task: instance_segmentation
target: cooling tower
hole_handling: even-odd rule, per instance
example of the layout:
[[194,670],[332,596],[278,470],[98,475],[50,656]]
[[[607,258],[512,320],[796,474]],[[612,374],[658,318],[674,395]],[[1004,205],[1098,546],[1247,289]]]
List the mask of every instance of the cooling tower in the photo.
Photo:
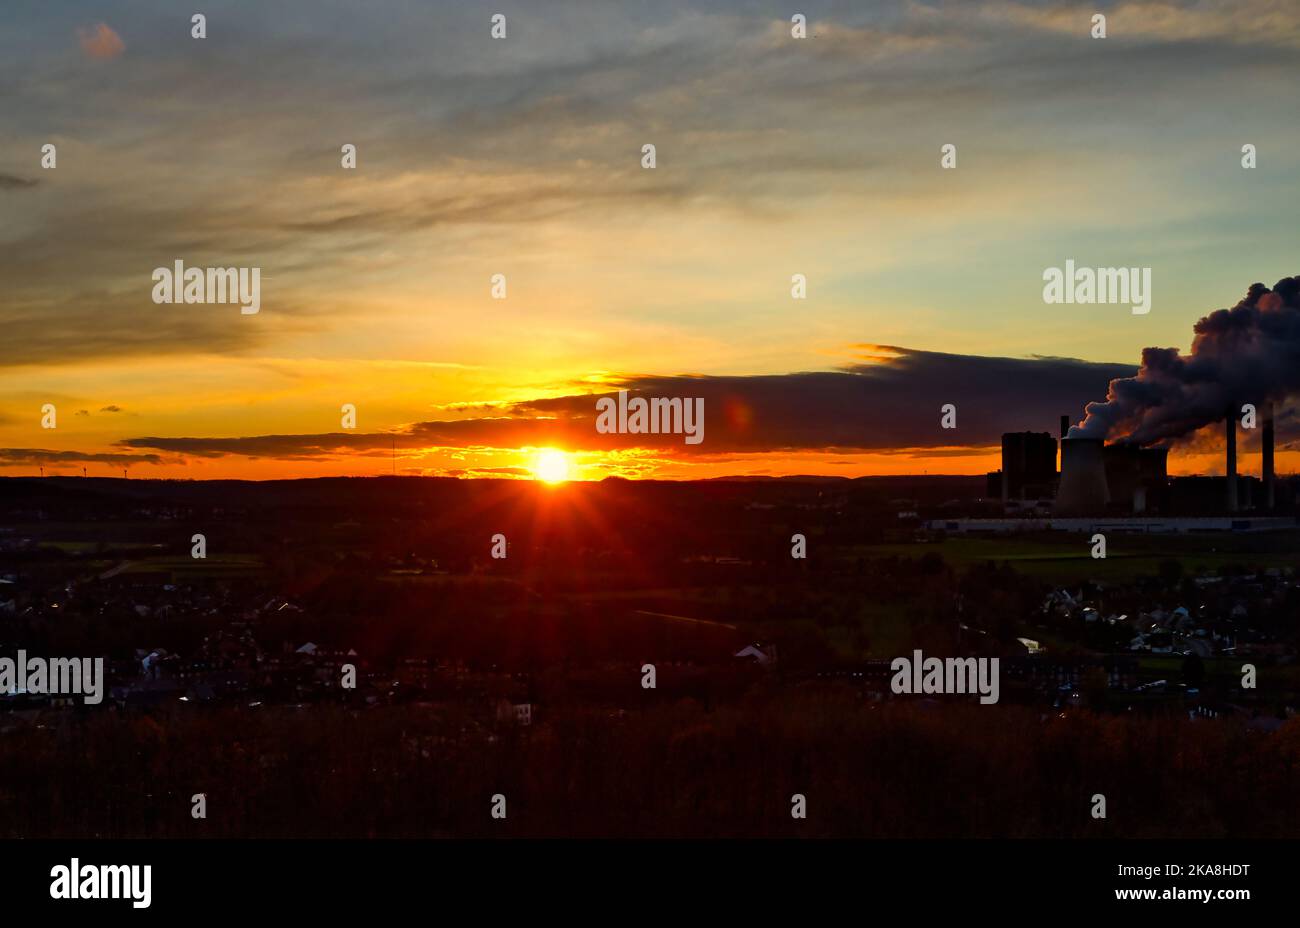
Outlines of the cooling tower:
[[1141,449],[1135,445],[1117,442],[1104,447],[1102,455],[1105,469],[1108,502],[1115,502],[1124,511],[1133,510],[1137,492],[1142,486],[1141,463]]
[[1140,470],[1143,482],[1150,488],[1163,488],[1167,483],[1167,465],[1168,449],[1162,447],[1142,448],[1140,454]]
[[1103,443],[1101,439],[1068,438],[1061,441],[1061,477],[1054,510],[1058,515],[1093,515],[1102,513],[1109,499],[1103,451]]

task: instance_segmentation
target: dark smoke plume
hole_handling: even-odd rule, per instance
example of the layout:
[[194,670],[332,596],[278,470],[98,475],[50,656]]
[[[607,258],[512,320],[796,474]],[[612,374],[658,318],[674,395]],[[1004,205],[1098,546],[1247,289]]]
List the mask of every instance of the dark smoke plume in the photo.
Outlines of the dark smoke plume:
[[1182,355],[1177,348],[1144,348],[1138,375],[1111,380],[1106,401],[1087,404],[1085,421],[1070,429],[1070,437],[1113,438],[1144,445],[1178,438],[1215,421],[1222,421],[1231,406],[1239,417],[1241,404],[1283,400],[1300,392],[1300,276],[1280,280],[1271,290],[1260,283],[1252,284],[1243,300],[1232,308],[1215,311],[1196,322],[1190,354]]

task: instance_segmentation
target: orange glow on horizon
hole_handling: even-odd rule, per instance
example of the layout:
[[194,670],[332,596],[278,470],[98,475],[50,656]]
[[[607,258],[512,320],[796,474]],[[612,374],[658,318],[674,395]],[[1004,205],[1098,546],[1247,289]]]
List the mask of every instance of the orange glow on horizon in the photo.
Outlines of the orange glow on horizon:
[[[122,478],[125,465],[129,479],[169,479],[192,480],[233,479],[257,481],[329,477],[410,476],[531,480],[552,487],[575,481],[598,481],[611,476],[629,479],[687,480],[735,477],[829,476],[856,477],[921,475],[981,476],[1001,467],[1000,449],[896,449],[886,452],[771,451],[688,456],[663,449],[578,450],[523,445],[514,447],[399,449],[394,462],[388,454],[368,455],[334,454],[320,459],[253,457],[233,454],[211,457],[165,454],[159,462],[112,462],[51,459],[43,463],[44,476],[81,477],[84,466],[87,477]],[[1198,450],[1174,450],[1169,459],[1169,475],[1222,474],[1222,449]],[[1300,452],[1278,449],[1275,463],[1279,479],[1300,472]],[[0,465],[0,476],[38,477],[43,470],[39,461]],[[1259,457],[1256,449],[1239,449],[1238,473],[1259,475]]]

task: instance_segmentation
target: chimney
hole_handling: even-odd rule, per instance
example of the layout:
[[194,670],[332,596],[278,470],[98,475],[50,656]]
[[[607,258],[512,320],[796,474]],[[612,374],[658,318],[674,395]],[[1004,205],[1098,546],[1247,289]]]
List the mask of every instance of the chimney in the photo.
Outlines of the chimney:
[[1066,415],[1061,415],[1060,420],[1060,438],[1064,439],[1067,437],[1070,425],[1070,416]]
[[1263,486],[1264,504],[1266,510],[1271,511],[1274,506],[1274,413],[1272,401],[1263,404],[1262,462],[1261,474]]
[[1225,475],[1227,509],[1230,513],[1237,511],[1237,477],[1236,454],[1236,422],[1234,409],[1230,407],[1227,414],[1225,434],[1226,440],[1226,452]]

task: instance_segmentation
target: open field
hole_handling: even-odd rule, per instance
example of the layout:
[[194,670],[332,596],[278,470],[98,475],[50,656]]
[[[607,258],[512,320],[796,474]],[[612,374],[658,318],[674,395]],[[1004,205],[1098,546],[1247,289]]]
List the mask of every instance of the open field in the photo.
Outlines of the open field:
[[1091,557],[1091,536],[1079,534],[1019,535],[992,537],[952,537],[929,543],[897,543],[855,547],[852,553],[867,557],[897,556],[920,557],[934,552],[956,569],[990,561],[1007,563],[1021,573],[1051,582],[1073,582],[1084,579],[1127,580],[1156,574],[1164,561],[1177,560],[1187,575],[1217,574],[1224,570],[1276,567],[1300,567],[1300,534],[1289,532],[1258,536],[1238,536],[1219,534],[1208,536],[1112,534],[1107,537],[1107,557],[1102,560]]
[[38,543],[38,548],[54,550],[73,555],[81,555],[100,552],[105,550],[122,551],[141,551],[156,550],[166,548],[162,543],[134,542],[111,542],[80,540],[73,541],[66,540],[42,541]]
[[188,578],[205,577],[209,578],[253,575],[262,569],[262,558],[252,554],[220,554],[201,559],[184,556],[168,556],[148,557],[130,561],[121,573],[136,574],[166,572],[171,574],[174,581],[183,581]]

